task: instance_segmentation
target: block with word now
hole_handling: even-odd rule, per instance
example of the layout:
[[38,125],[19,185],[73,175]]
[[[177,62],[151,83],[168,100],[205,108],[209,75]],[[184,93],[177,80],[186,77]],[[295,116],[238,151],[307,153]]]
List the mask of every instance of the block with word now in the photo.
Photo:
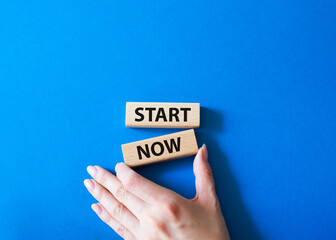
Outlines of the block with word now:
[[131,167],[133,167],[165,161],[194,155],[198,152],[198,147],[194,131],[193,129],[188,130],[166,135],[161,136],[140,141],[130,143],[122,145],[122,150],[125,163],[126,164]]

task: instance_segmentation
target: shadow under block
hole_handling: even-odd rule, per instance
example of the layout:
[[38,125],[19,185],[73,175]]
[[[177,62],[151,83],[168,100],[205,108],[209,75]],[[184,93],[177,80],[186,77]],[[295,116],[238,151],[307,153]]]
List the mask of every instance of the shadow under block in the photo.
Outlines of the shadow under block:
[[199,128],[200,124],[200,103],[166,103],[144,102],[126,102],[126,127],[138,127],[161,128]]
[[192,129],[170,134],[139,141],[121,145],[125,164],[131,167],[133,167],[165,161],[195,155],[198,151],[198,147],[196,139],[194,130]]

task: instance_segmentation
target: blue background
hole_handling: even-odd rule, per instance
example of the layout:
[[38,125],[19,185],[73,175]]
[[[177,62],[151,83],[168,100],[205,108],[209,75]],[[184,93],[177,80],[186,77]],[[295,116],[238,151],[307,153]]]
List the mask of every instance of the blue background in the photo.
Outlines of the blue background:
[[[119,239],[117,235],[97,218],[89,205],[95,201],[83,186],[83,179],[88,177],[86,165],[98,164],[112,171],[116,163],[122,161],[121,144],[178,131],[173,129],[129,129],[125,127],[125,101],[201,102],[201,128],[196,132],[199,145],[207,143],[218,194],[232,239],[336,239],[336,67],[336,1],[194,1],[23,1],[5,0],[0,3],[0,212],[0,239]],[[195,193],[192,158],[143,167],[137,171],[152,180],[176,191],[186,197],[193,198]]]

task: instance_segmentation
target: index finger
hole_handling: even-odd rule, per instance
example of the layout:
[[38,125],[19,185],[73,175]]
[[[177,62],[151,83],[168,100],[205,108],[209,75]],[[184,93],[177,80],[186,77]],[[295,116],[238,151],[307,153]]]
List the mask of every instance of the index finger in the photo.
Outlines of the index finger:
[[142,216],[144,207],[146,209],[146,203],[141,199],[128,191],[124,190],[126,189],[119,180],[116,176],[99,166],[88,166],[87,170],[93,178],[110,192],[116,200],[121,203],[129,210],[138,218]]
[[143,177],[137,173],[125,164],[123,163],[118,163],[115,168],[117,178],[118,178],[126,189],[133,194],[142,199],[146,202],[150,204],[155,205],[161,204],[164,199],[175,197],[179,195],[172,191],[156,184],[153,182]]

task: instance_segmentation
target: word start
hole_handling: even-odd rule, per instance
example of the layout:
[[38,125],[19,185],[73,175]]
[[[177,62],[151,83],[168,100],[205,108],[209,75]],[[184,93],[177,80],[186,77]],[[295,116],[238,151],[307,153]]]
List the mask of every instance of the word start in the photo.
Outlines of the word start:
[[186,122],[188,121],[188,112],[191,111],[191,108],[176,108],[170,107],[168,111],[166,112],[161,106],[160,108],[150,107],[142,108],[144,107],[139,107],[135,109],[135,114],[136,114],[138,118],[135,118],[135,121],[138,122],[144,121],[147,117],[147,121],[152,122],[152,121],[157,122],[161,120],[165,122],[169,121],[170,122],[180,122],[180,120]]

